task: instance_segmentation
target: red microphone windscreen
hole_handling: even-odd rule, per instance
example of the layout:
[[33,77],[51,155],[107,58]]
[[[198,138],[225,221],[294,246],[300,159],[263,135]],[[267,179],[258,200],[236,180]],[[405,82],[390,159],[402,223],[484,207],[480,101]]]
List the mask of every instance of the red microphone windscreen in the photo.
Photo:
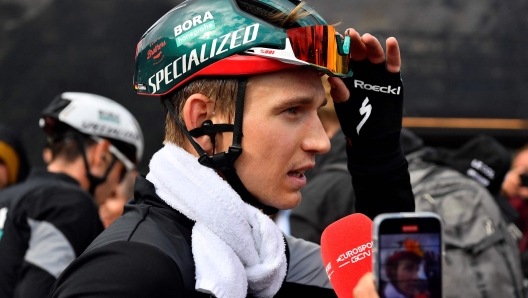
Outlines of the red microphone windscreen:
[[357,213],[345,217],[333,223],[326,228],[322,234],[321,239],[321,253],[326,272],[335,291],[338,297],[352,297],[353,290],[361,277],[368,272],[372,272],[372,222],[367,216]]

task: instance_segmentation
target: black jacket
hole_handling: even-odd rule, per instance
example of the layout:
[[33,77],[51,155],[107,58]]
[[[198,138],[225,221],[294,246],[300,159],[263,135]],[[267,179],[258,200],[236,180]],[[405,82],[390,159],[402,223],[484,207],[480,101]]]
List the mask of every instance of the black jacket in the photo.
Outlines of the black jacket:
[[[64,271],[53,287],[51,297],[208,297],[194,290],[195,267],[191,249],[191,231],[194,223],[177,211],[169,207],[156,195],[154,186],[143,177],[137,176],[135,190],[135,201],[126,206],[124,215],[116,221],[91,244],[89,248]],[[414,198],[411,188],[407,164],[401,147],[399,132],[385,137],[380,137],[360,146],[350,146],[350,140],[346,146],[349,171],[352,175],[356,198],[356,210],[372,218],[383,212],[414,212]],[[275,297],[294,297],[298,296],[321,297],[335,297],[335,293],[330,289],[320,254],[318,245],[298,239],[286,237],[288,268],[286,280]]]
[[308,184],[301,190],[302,198],[300,204],[291,211],[290,220],[291,235],[300,238],[316,243],[320,243],[321,234],[328,225],[339,219],[355,212],[355,195],[352,187],[351,176],[347,169],[346,140],[343,133],[340,129],[331,140],[331,150],[326,154],[316,156],[316,165],[308,178]]
[[[136,178],[135,199],[126,205],[124,215],[118,219],[99,236],[83,254],[66,269],[54,285],[52,297],[209,297],[211,296],[194,291],[195,279],[195,269],[191,246],[191,235],[194,222],[166,204],[156,195],[154,185],[140,175]],[[335,297],[333,290],[314,285],[315,274],[309,274],[311,263],[317,262],[306,262],[305,267],[300,269],[295,260],[297,256],[302,254],[305,261],[310,258],[310,254],[318,259],[321,267],[319,271],[326,277],[319,254],[310,253],[316,245],[294,241],[295,248],[291,247],[287,248],[288,270],[305,271],[304,277],[293,282],[285,282],[276,297],[288,297],[312,295],[318,297]],[[296,256],[289,256],[290,252]],[[301,249],[302,253],[297,252]]]
[[[94,241],[87,250],[64,271],[53,287],[52,297],[206,297],[208,296],[194,291],[195,268],[191,248],[191,231],[194,223],[177,211],[168,206],[156,195],[154,186],[143,177],[137,176],[135,190],[135,200],[126,206],[124,215],[117,220]],[[354,178],[354,187],[357,199],[356,210],[372,217],[384,212],[414,211],[414,199],[411,189],[407,165],[397,134],[378,139],[369,145],[352,148],[347,144],[347,154],[349,158],[348,168]],[[335,293],[328,286],[328,280],[322,262],[318,245],[298,239],[286,237],[288,268],[286,280],[275,297],[335,297]],[[326,286],[321,286],[321,280],[326,281]]]
[[98,210],[90,194],[81,189],[77,181],[64,174],[50,173],[43,169],[34,169],[25,182],[13,186],[0,191],[0,214],[4,214],[0,218],[0,297],[46,297],[56,279],[65,267],[84,251],[97,235],[104,230],[98,214]]

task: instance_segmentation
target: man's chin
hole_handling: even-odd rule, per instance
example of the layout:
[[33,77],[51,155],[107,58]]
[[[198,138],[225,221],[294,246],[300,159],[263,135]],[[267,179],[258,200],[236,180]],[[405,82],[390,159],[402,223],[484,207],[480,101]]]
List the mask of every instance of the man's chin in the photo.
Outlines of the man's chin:
[[301,200],[301,196],[300,192],[296,192],[295,194],[289,194],[283,198],[285,199],[280,200],[275,200],[275,201],[268,204],[266,205],[276,208],[280,210],[286,210],[294,208],[299,205]]

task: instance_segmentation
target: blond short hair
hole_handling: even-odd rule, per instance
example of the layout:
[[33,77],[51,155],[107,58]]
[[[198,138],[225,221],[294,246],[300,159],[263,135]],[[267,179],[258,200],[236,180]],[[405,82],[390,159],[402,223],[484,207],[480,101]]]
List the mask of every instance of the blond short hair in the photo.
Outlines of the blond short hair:
[[[215,113],[219,113],[227,116],[230,124],[234,114],[236,97],[238,86],[238,80],[234,78],[224,79],[207,78],[195,80],[189,83],[175,93],[171,98],[171,102],[175,109],[176,114],[181,122],[184,123],[183,114],[183,108],[188,98],[194,94],[202,94],[214,102],[214,109]],[[166,114],[165,135],[164,143],[170,142],[181,147],[185,145],[187,140],[183,132],[173,119],[169,113]]]

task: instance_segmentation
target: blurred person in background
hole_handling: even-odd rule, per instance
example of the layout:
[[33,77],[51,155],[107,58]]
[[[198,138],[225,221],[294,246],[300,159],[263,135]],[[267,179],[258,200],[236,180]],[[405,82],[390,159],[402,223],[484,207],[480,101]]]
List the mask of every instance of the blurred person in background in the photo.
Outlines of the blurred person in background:
[[24,181],[28,175],[30,170],[30,166],[25,149],[17,133],[4,125],[0,124],[0,190],[8,186]]
[[134,182],[138,172],[134,170],[127,173],[123,179],[116,188],[112,191],[110,195],[99,207],[99,213],[104,226],[106,228],[119,217],[123,214],[123,209],[126,202],[132,198],[134,194]]
[[519,213],[519,217],[516,223],[522,233],[522,238],[518,245],[521,252],[522,263],[523,270],[525,277],[528,277],[528,195],[528,168],[528,145],[526,145],[519,150],[518,150],[513,159],[510,170],[506,176],[502,185],[502,192],[507,196],[509,201]]
[[488,190],[495,200],[500,209],[505,220],[512,229],[516,229],[515,233],[520,239],[519,230],[515,228],[515,222],[519,219],[519,214],[515,208],[510,204],[501,189],[512,163],[512,155],[508,149],[491,136],[484,135],[480,135],[471,139],[457,149],[436,148],[435,154],[428,155],[425,160],[454,169],[477,182]]
[[52,141],[50,140],[48,140],[45,144],[44,148],[42,152],[42,159],[46,165],[50,163],[52,160],[52,156],[51,145]]
[[128,171],[132,170],[141,157],[143,148],[143,137],[139,126],[130,112],[116,102],[98,95],[85,93],[67,92],[59,95],[43,110],[39,124],[47,134],[51,141],[49,146],[51,155],[47,169],[33,169],[26,181],[0,192],[0,205],[5,214],[0,241],[0,297],[47,297],[51,287],[64,268],[85,250],[85,249],[103,229],[97,208],[109,195]]
[[509,157],[507,150],[495,140],[486,136],[475,137],[456,150],[446,150],[425,146],[422,139],[406,128],[401,130],[402,144],[408,161],[412,187],[415,197],[416,211],[434,212],[440,216],[444,224],[445,262],[443,269],[444,295],[448,297],[476,298],[481,297],[524,297],[523,277],[520,258],[516,241],[518,236],[511,228],[494,195],[498,193],[507,168]]

